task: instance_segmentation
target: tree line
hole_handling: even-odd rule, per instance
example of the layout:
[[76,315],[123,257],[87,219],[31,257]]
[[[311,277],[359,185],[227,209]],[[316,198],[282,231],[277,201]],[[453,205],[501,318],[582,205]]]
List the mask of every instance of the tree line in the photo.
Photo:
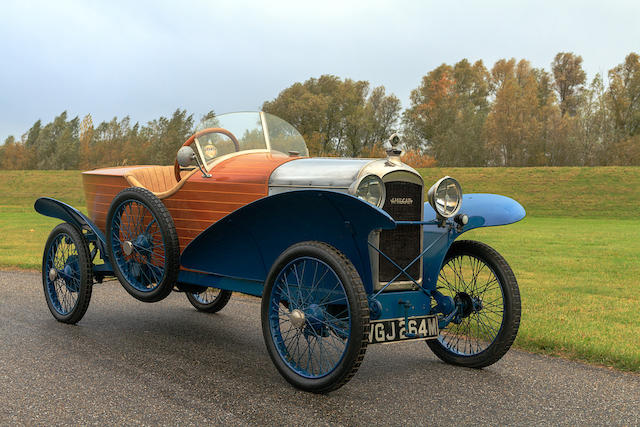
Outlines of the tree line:
[[403,114],[404,131],[410,144],[423,148],[443,166],[551,166],[640,165],[640,57],[634,53],[629,54],[622,63],[608,71],[608,86],[601,75],[596,75],[591,82],[587,83],[581,57],[571,53],[560,52],[556,55],[551,65],[551,71],[533,68],[527,60],[499,59],[489,71],[480,60],[472,65],[465,59],[452,66],[444,64],[424,76],[420,86],[411,93],[411,105]]
[[[280,92],[276,98],[263,103],[262,109],[292,123],[303,135],[313,156],[379,157],[384,155],[384,143],[391,133],[398,131],[403,135],[406,162],[416,167],[441,166],[483,166],[640,165],[640,57],[634,53],[628,54],[623,62],[608,71],[606,78],[599,73],[588,83],[580,55],[561,51],[555,57],[549,70],[532,67],[528,60],[500,59],[488,70],[481,60],[474,63],[464,59],[455,64],[443,64],[426,74],[418,87],[411,92],[410,105],[403,112],[400,100],[381,86],[371,88],[369,82],[327,75],[296,83]],[[178,109],[169,117],[161,117],[145,124],[135,123],[128,116],[94,125],[91,115],[70,118],[65,111],[45,125],[39,120],[19,139],[9,136],[0,148],[0,169],[87,169],[107,166],[141,164],[171,164],[179,147],[194,131],[197,120],[185,110]],[[212,110],[202,118],[215,116]]]

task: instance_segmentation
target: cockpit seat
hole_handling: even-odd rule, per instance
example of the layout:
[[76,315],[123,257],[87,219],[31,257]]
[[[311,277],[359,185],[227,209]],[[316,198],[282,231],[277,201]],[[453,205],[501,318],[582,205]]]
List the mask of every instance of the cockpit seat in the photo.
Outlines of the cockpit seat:
[[174,173],[174,166],[141,166],[130,170],[124,175],[130,185],[138,187],[146,188],[159,198],[162,199],[169,197],[179,190],[186,181],[196,170],[190,171],[183,173],[181,181],[177,182]]

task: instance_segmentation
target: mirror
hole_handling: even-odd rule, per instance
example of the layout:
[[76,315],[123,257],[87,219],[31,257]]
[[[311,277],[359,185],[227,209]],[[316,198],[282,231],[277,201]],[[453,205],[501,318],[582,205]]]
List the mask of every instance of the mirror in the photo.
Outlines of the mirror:
[[177,161],[180,167],[184,168],[192,165],[192,163],[195,159],[195,154],[193,150],[190,146],[184,146],[179,149],[177,156]]

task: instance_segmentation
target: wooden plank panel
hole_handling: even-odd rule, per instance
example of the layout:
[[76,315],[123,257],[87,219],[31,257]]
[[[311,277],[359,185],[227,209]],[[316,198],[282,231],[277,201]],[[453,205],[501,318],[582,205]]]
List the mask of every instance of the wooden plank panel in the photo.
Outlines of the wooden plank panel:
[[107,175],[101,176],[96,176],[92,173],[98,171],[83,172],[83,184],[85,195],[87,202],[87,208],[90,219],[104,232],[105,228],[107,210],[114,196],[120,191],[129,186],[123,176],[111,176]]
[[263,194],[262,192],[256,193],[240,193],[220,191],[206,191],[208,192],[190,190],[187,183],[183,188],[174,195],[166,200],[186,201],[197,200],[209,200],[211,201],[224,199],[226,201],[224,202],[245,204],[249,203],[255,199],[256,195]]
[[[294,159],[285,155],[266,153],[237,153],[239,154],[216,165],[211,172],[213,178],[203,178],[200,173],[192,175],[174,195],[163,200],[174,220],[178,234],[181,250],[194,238],[211,225],[233,211],[268,194],[268,181],[273,170],[282,164]],[[108,168],[83,173],[83,184],[90,217],[101,230],[105,231],[107,213],[113,199],[118,192],[130,186],[123,176],[131,169],[139,166]]]
[[225,201],[193,200],[174,200],[170,198],[163,200],[166,207],[171,210],[193,210],[221,212],[226,212],[233,211],[247,204],[245,203],[229,202]]

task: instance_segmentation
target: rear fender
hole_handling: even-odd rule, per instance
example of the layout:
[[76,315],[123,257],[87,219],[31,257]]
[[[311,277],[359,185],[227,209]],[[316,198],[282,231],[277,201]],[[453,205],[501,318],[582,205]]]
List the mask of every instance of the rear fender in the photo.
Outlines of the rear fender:
[[85,215],[81,212],[73,207],[58,200],[46,197],[43,197],[36,200],[34,208],[37,212],[45,216],[61,219],[61,220],[74,225],[79,229],[89,231],[88,237],[90,241],[95,235],[95,240],[101,255],[106,262],[106,242],[105,237],[101,230]]
[[264,282],[271,267],[278,256],[291,245],[304,241],[321,241],[329,244],[339,250],[351,261],[361,277],[367,292],[373,290],[368,245],[368,236],[373,229],[393,229],[396,224],[386,212],[351,195],[325,190],[298,190],[265,197],[234,211],[209,227],[188,244],[181,256],[182,267],[200,272],[246,280]]
[[[468,215],[468,223],[460,229],[455,226],[438,227],[434,224],[424,225],[423,230],[423,247],[432,246],[424,256],[423,266],[424,287],[428,289],[435,290],[441,266],[448,250],[453,242],[462,234],[475,228],[496,226],[512,224],[524,218],[526,213],[523,207],[516,201],[508,197],[494,194],[464,194],[460,214]],[[424,203],[424,221],[436,221],[436,214],[430,204]]]

